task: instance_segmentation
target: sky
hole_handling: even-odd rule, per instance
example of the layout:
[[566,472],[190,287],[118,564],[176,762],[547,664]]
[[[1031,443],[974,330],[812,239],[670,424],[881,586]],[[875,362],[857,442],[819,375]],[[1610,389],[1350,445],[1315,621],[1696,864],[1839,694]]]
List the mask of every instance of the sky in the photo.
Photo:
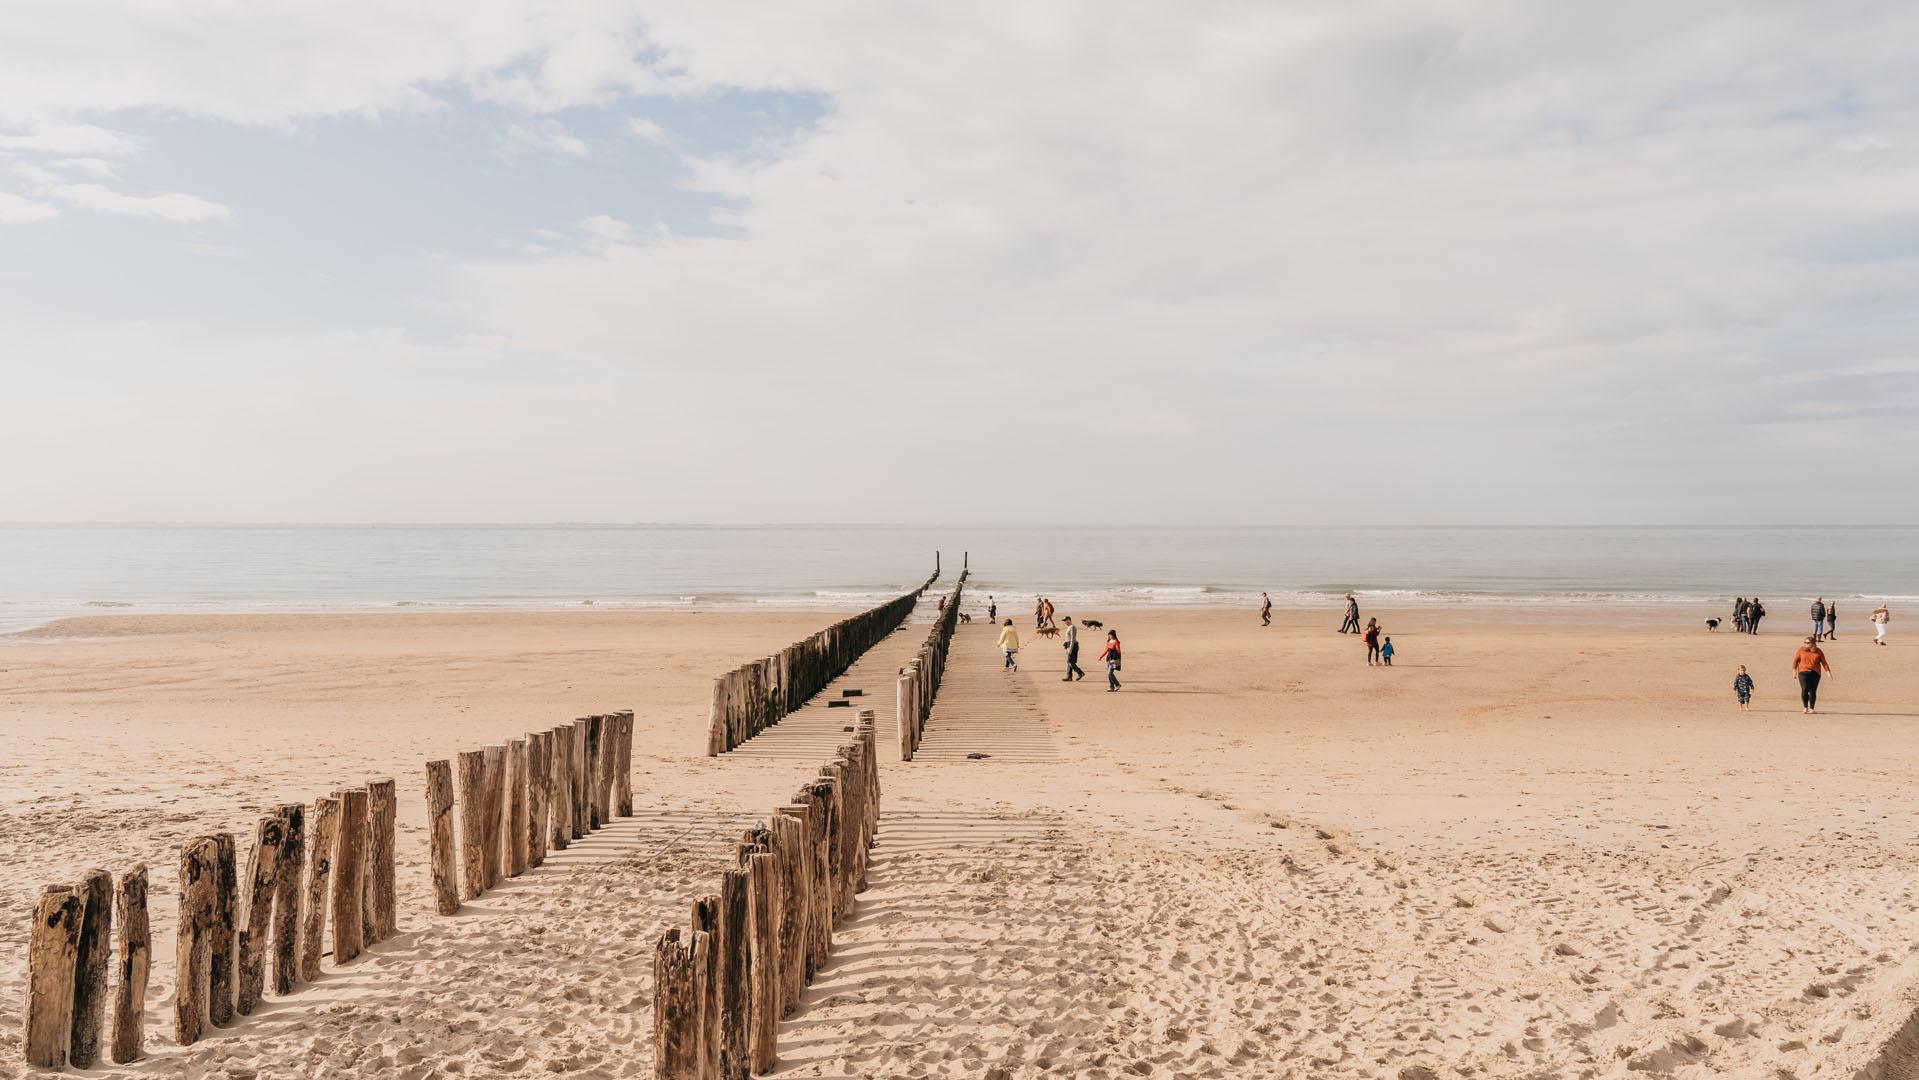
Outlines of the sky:
[[892,522],[913,524],[1916,523],[1919,515],[1919,5],[1895,2],[1409,0],[1230,3],[682,3],[328,0],[9,0],[0,61],[0,521]]

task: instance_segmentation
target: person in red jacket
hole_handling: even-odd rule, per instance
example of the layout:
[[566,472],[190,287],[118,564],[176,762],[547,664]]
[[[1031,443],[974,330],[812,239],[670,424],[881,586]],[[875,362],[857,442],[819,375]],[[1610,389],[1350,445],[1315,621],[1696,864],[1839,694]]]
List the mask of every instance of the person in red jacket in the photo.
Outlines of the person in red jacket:
[[1831,670],[1825,654],[1818,646],[1817,638],[1808,636],[1793,657],[1793,669],[1800,684],[1803,712],[1811,714],[1816,711],[1817,694],[1822,675],[1831,675]]
[[1116,676],[1121,667],[1121,645],[1115,630],[1110,630],[1101,657],[1105,664],[1109,682],[1108,692],[1117,692],[1122,686]]
[[1367,661],[1370,666],[1378,666],[1380,662],[1379,658],[1382,629],[1375,618],[1370,618],[1364,630],[1363,638],[1367,648]]

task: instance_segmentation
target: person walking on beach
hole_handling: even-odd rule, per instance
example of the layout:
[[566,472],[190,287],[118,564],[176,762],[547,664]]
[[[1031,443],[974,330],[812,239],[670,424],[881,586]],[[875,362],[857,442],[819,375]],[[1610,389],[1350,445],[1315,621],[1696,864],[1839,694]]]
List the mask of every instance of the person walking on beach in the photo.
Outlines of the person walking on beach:
[[1889,618],[1889,610],[1887,604],[1882,604],[1872,612],[1870,618],[1875,630],[1875,644],[1884,646]]
[[1810,611],[1813,627],[1813,635],[1815,640],[1823,639],[1826,616],[1826,606],[1822,597],[1816,599],[1811,606]]
[[1100,658],[1104,661],[1109,683],[1108,692],[1116,692],[1122,687],[1116,675],[1121,669],[1121,645],[1115,630],[1110,629]]
[[1381,628],[1375,618],[1369,619],[1364,631],[1364,641],[1367,647],[1367,661],[1369,666],[1377,666]]
[[1395,651],[1389,636],[1384,639],[1380,649],[1380,654],[1383,666],[1392,666],[1392,659]]
[[1003,628],[998,640],[998,646],[1003,650],[1005,658],[1003,670],[1017,671],[1016,654],[1020,646],[1018,635],[1010,618],[1004,621]]
[[1756,635],[1759,622],[1766,612],[1759,598],[1755,596],[1749,603],[1747,615],[1747,633]]
[[1357,633],[1361,630],[1359,622],[1359,610],[1356,598],[1352,592],[1347,592],[1346,597],[1347,605],[1344,619],[1339,630],[1342,634],[1350,632]]
[[1826,631],[1825,635],[1827,640],[1836,640],[1836,626],[1837,622],[1836,601],[1827,605],[1825,626]]
[[1271,621],[1272,604],[1270,598],[1267,593],[1263,591],[1260,612],[1262,626],[1269,626]]
[[1815,714],[1818,689],[1822,675],[1831,675],[1831,669],[1825,655],[1818,645],[1817,637],[1808,637],[1793,658],[1793,669],[1800,685],[1803,711],[1808,714]]
[[1073,681],[1076,676],[1083,680],[1085,673],[1078,664],[1079,646],[1077,635],[1078,626],[1074,623],[1071,615],[1064,618],[1065,632],[1062,644],[1065,651],[1067,664],[1065,677],[1062,681]]
[[1036,597],[1035,610],[1035,630],[1042,629],[1045,624],[1045,601],[1043,597]]
[[1754,683],[1745,666],[1741,664],[1733,682],[1733,687],[1741,712],[1750,712],[1750,699],[1754,689]]
[[1050,599],[1043,599],[1043,612],[1042,614],[1043,624],[1048,627],[1052,627],[1055,623],[1055,615],[1056,609]]
[[1748,612],[1749,612],[1748,602],[1743,596],[1736,599],[1733,606],[1733,625],[1736,632],[1743,633],[1747,631]]
[[988,621],[993,622],[997,620],[997,610],[995,598],[989,594]]

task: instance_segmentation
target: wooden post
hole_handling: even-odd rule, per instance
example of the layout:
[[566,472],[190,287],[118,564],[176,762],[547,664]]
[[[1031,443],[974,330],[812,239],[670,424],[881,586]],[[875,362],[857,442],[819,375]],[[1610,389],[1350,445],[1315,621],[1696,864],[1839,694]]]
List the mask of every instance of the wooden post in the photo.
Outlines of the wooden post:
[[749,943],[748,873],[743,870],[722,871],[719,899],[719,928],[715,940],[717,990],[720,1036],[720,1080],[749,1080],[748,1045]]
[[706,1080],[702,1052],[707,1043],[704,1037],[705,970],[710,962],[711,935],[698,931],[684,934],[676,928],[662,935],[655,947],[655,1075],[663,1080]]
[[285,842],[285,825],[276,814],[258,819],[254,844],[250,852],[243,880],[245,889],[241,906],[245,921],[238,932],[238,974],[235,1010],[242,1015],[249,1015],[262,996],[274,897],[277,889],[278,861]]
[[804,849],[804,824],[782,813],[775,813],[769,821],[780,869],[781,914],[780,923],[780,959],[782,1015],[789,1016],[796,1010],[805,984],[807,923],[805,910],[810,900],[806,890],[807,877],[802,864],[808,857]]
[[121,875],[115,896],[116,918],[119,927],[118,950],[118,979],[110,1051],[111,1060],[117,1064],[129,1064],[143,1055],[145,1014],[144,1008],[151,964],[151,940],[147,907],[148,869],[142,862]]
[[830,951],[833,925],[832,918],[831,891],[828,885],[828,869],[826,825],[828,814],[824,795],[807,784],[795,797],[795,804],[804,807],[807,833],[807,874],[812,886],[808,916],[809,935],[808,969],[809,979],[823,966]]
[[283,996],[291,994],[300,980],[299,967],[300,903],[306,859],[305,807],[302,803],[279,804],[276,811],[283,824],[285,840],[280,853],[274,893],[273,926],[273,981],[276,994]]
[[817,973],[820,959],[816,954],[815,940],[818,935],[814,924],[819,885],[814,879],[814,845],[809,823],[810,806],[804,802],[777,807],[777,817],[783,819],[795,834],[794,854],[791,874],[799,896],[799,905],[794,916],[797,945],[794,961],[801,984],[810,983]]
[[461,868],[464,898],[470,900],[479,897],[486,889],[484,844],[485,764],[483,751],[467,751],[456,754],[459,767],[459,811]]
[[76,962],[84,918],[84,899],[69,886],[45,886],[36,907],[28,944],[28,980],[23,1039],[27,1064],[44,1068],[62,1069],[68,1061],[73,1032]]
[[556,727],[549,732],[549,772],[547,796],[550,820],[549,840],[553,850],[564,850],[569,847],[572,835],[571,820],[571,803],[566,793],[570,788],[570,728]]
[[238,983],[237,929],[241,888],[237,867],[237,849],[233,834],[224,832],[212,836],[216,846],[216,869],[213,919],[204,932],[208,942],[208,989],[206,999],[207,1017],[214,1026],[225,1026],[233,1022]]
[[914,753],[912,727],[909,701],[911,690],[911,677],[902,670],[896,682],[896,701],[897,735],[901,761],[912,761]]
[[619,736],[615,787],[616,811],[620,816],[629,817],[633,815],[633,793],[631,781],[633,740],[635,724],[635,716],[633,710],[625,710],[619,713]]
[[597,792],[602,827],[612,822],[617,804],[620,732],[622,718],[618,713],[606,715],[603,719],[600,736],[601,748],[600,754],[601,774]]
[[691,926],[694,931],[706,933],[709,940],[706,961],[700,972],[703,993],[700,1002],[700,1076],[705,1080],[719,1080],[722,1054],[720,980],[718,969],[720,962],[720,897],[714,893],[694,899],[692,906]]
[[779,930],[781,905],[776,858],[773,854],[754,854],[748,858],[750,980],[749,1027],[749,1068],[752,1073],[770,1072],[776,1061],[777,1028],[782,1011]]
[[592,774],[592,763],[588,736],[589,722],[585,717],[574,720],[572,737],[574,757],[572,772],[572,797],[574,804],[574,838],[584,838],[593,826],[588,805],[589,778]]
[[364,943],[369,946],[392,937],[397,930],[396,844],[397,836],[397,784],[393,778],[375,778],[368,781],[369,811],[366,868],[364,878],[367,883],[364,925],[371,929]]
[[507,749],[503,744],[483,747],[485,763],[485,797],[481,809],[481,827],[483,847],[484,887],[490,889],[503,878],[504,860],[502,827],[505,810],[505,780]]
[[589,828],[596,829],[603,827],[606,823],[604,788],[609,773],[610,766],[606,759],[605,727],[607,718],[601,714],[587,717],[586,737],[588,746],[588,759],[586,800]]
[[105,1019],[108,985],[108,969],[112,946],[111,936],[113,883],[111,874],[103,869],[92,869],[85,874],[74,891],[81,902],[81,922],[76,942],[69,1062],[74,1068],[89,1069],[98,1060]]
[[309,843],[310,855],[305,877],[300,936],[300,972],[302,980],[313,981],[320,977],[333,862],[337,852],[341,801],[337,794],[316,799],[314,806],[314,825]]
[[826,806],[826,820],[824,830],[824,844],[826,851],[828,891],[828,910],[830,923],[836,928],[843,913],[840,901],[843,870],[840,860],[840,850],[837,840],[841,826],[842,806],[839,786],[830,766],[821,768],[822,777],[815,785],[815,790],[821,793]]
[[341,966],[358,957],[364,948],[363,918],[366,844],[369,812],[369,791],[365,788],[351,788],[339,793],[340,807],[335,854],[332,865],[331,912],[334,965]]
[[503,819],[504,841],[504,872],[507,877],[523,876],[527,868],[526,833],[527,801],[527,760],[525,740],[515,739],[507,743],[506,780],[506,796]]
[[179,876],[179,912],[176,935],[175,1035],[180,1045],[191,1045],[201,1038],[208,1024],[212,942],[208,939],[216,921],[217,892],[219,885],[219,845],[214,837],[202,837],[183,844]]
[[546,847],[545,806],[545,793],[547,785],[547,772],[545,754],[546,734],[531,731],[525,736],[527,812],[525,835],[527,868],[536,868],[543,865]]
[[453,782],[451,764],[447,759],[427,761],[425,796],[429,825],[429,859],[437,912],[446,917],[458,912],[460,904],[458,869],[455,847]]

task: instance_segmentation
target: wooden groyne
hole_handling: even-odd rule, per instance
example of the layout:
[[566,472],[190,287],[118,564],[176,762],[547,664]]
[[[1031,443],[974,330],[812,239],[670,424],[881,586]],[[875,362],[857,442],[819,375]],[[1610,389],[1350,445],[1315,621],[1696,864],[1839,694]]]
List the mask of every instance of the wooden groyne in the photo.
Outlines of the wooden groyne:
[[721,871],[718,892],[694,898],[688,927],[668,930],[656,941],[654,1017],[655,1069],[661,1080],[740,1080],[775,1068],[780,1020],[795,1014],[803,991],[827,962],[834,929],[852,913],[856,894],[865,888],[868,857],[877,828],[880,791],[874,713],[865,711],[833,759],[800,785],[791,800],[742,836],[733,866]]
[[897,736],[901,760],[911,761],[920,744],[945,668],[947,655],[958,621],[960,604],[968,571],[963,569],[950,594],[944,599],[940,613],[915,659],[901,668],[896,684]]
[[561,850],[620,816],[633,814],[631,778],[634,712],[625,710],[582,718],[502,744],[459,753],[457,794],[452,761],[443,759],[426,762],[429,862],[436,910],[443,915],[456,914],[463,900],[473,900],[502,881],[543,865],[548,850]]
[[716,679],[711,709],[707,755],[725,754],[793,712],[847,670],[867,650],[898,628],[911,612],[921,595],[940,576],[936,558],[936,570],[920,587],[872,609],[840,621],[764,659],[753,661]]

